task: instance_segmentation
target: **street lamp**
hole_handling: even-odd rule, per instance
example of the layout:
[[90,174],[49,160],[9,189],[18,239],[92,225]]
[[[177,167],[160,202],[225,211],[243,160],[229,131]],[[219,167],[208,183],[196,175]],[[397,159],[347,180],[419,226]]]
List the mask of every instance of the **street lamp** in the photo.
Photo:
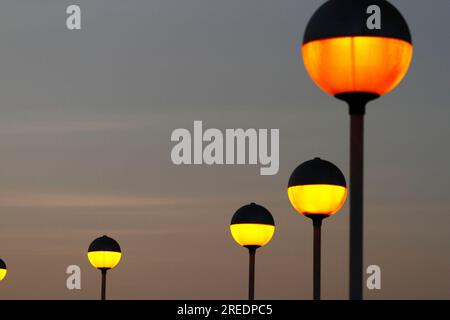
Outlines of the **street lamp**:
[[[329,0],[318,9],[309,21],[304,36],[302,51],[304,64],[313,81],[324,91],[348,104],[350,117],[350,267],[350,299],[362,300],[363,268],[363,139],[365,106],[370,101],[376,99],[394,89],[406,74],[412,59],[413,51],[412,40],[408,26],[402,15],[395,7],[385,0]],[[378,11],[379,29],[368,24],[372,13]]]
[[90,245],[88,249],[88,258],[90,262],[93,266],[101,271],[102,277],[101,296],[101,300],[106,300],[106,274],[108,270],[114,268],[118,264],[121,259],[121,249],[118,243],[113,239],[105,235],[94,240]]
[[347,194],[347,190],[345,178],[339,168],[330,162],[318,158],[300,164],[293,172],[290,177],[288,185],[288,194],[290,202],[297,212],[311,219],[312,219],[314,231],[313,246],[314,250],[313,267],[313,296],[314,300],[321,300],[321,230],[322,220],[334,214],[341,208],[345,201]]
[[7,273],[7,267],[5,262],[1,259],[0,260],[0,281],[1,281],[6,277]]
[[235,241],[240,245],[247,248],[249,251],[249,300],[254,300],[255,274],[255,255],[257,249],[266,245],[272,238],[275,231],[275,225],[274,220],[270,212],[262,206],[252,203],[242,207],[236,211],[231,220],[230,229],[232,235]]

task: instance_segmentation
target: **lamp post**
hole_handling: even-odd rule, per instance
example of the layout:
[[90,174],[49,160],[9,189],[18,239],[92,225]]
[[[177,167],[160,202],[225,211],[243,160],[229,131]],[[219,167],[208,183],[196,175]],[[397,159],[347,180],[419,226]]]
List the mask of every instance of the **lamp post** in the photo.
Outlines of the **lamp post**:
[[270,212],[262,206],[252,203],[242,207],[236,211],[231,220],[230,229],[232,235],[235,241],[240,245],[247,248],[249,252],[249,300],[254,300],[255,274],[255,255],[257,249],[266,245],[272,238],[275,231],[275,225],[274,220]]
[[90,245],[88,249],[88,258],[90,262],[93,266],[101,271],[102,278],[101,291],[101,300],[106,300],[106,275],[108,270],[114,268],[118,264],[121,259],[121,249],[118,243],[113,239],[105,235],[94,240]]
[[[395,7],[385,0],[329,0],[318,9],[308,23],[304,36],[302,51],[304,64],[313,81],[324,91],[348,104],[350,117],[350,299],[360,300],[363,296],[363,149],[363,139],[365,107],[367,103],[387,93],[396,87],[407,73],[413,54],[412,40],[408,26],[401,14]],[[368,22],[371,18],[373,8],[379,8],[379,14],[380,28],[373,28]]]
[[8,270],[7,272],[7,267],[5,262],[1,259],[0,260],[0,281],[1,281],[6,277]]
[[290,202],[297,212],[311,219],[313,223],[314,232],[313,241],[313,300],[321,300],[321,228],[323,219],[327,218],[337,212],[345,202],[347,191],[345,178],[339,168],[330,162],[316,157],[315,159],[307,161],[298,166],[293,172],[290,177],[288,185],[288,194]]

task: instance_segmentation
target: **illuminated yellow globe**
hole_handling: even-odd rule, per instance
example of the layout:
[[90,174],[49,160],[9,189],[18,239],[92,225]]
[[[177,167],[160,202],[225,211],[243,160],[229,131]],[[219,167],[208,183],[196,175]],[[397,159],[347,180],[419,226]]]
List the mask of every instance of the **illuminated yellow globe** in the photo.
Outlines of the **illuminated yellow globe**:
[[6,277],[7,273],[7,268],[5,263],[1,258],[0,260],[0,281],[1,281]]
[[95,268],[100,269],[111,269],[115,267],[119,262],[121,258],[121,253],[119,252],[103,251],[95,251],[93,252],[88,252],[88,258],[90,262]]
[[95,268],[100,269],[104,269],[108,270],[113,268],[120,262],[122,254],[119,244],[113,239],[106,236],[102,236],[102,237],[95,239],[91,244],[88,250],[88,258],[90,262]]
[[345,187],[334,185],[305,185],[301,186],[293,186],[288,188],[288,195],[291,203],[297,211],[303,214],[320,214],[331,215],[337,212],[341,208],[345,201],[347,193],[347,189]]
[[270,212],[262,206],[252,203],[251,204],[244,206],[237,210],[232,219],[230,226],[230,230],[233,238],[238,244],[244,247],[253,247],[258,248],[264,246],[269,243],[273,236],[275,231],[275,225],[274,220]]
[[269,243],[273,236],[275,231],[275,226],[270,225],[258,224],[252,224],[238,224],[230,225],[231,232],[234,239],[239,245],[244,246],[256,246],[260,247],[264,246]]
[[319,158],[315,158],[302,164],[295,169],[290,178],[288,186],[288,196],[291,203],[295,210],[299,213],[308,216],[318,215],[329,216],[334,214],[339,211],[345,202],[347,195],[347,190],[345,178],[341,171],[335,165],[328,161],[323,160]]

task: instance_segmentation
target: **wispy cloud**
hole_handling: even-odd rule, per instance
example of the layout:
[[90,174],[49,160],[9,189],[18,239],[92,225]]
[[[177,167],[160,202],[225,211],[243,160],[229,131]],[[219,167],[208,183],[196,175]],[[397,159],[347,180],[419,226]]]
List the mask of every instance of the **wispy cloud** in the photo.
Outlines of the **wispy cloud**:
[[217,203],[224,200],[208,197],[208,199],[193,197],[185,197],[175,196],[171,197],[163,196],[135,196],[113,195],[94,195],[72,194],[41,194],[29,193],[27,194],[12,194],[6,195],[4,194],[0,196],[0,207],[19,208],[140,208],[160,206],[176,206],[203,203],[208,204]]
[[168,204],[175,204],[181,201],[184,203],[190,200],[186,199],[182,200],[178,199],[163,197],[145,197],[127,196],[105,195],[91,195],[59,194],[23,194],[19,195],[9,195],[0,197],[0,206],[7,207],[83,207],[139,207],[156,206]]
[[109,119],[105,120],[71,121],[40,122],[26,123],[17,123],[1,124],[0,129],[0,135],[4,136],[17,135],[55,134],[73,133],[111,131],[139,128],[149,125],[147,124],[149,123],[138,119],[128,119],[124,120],[116,119]]

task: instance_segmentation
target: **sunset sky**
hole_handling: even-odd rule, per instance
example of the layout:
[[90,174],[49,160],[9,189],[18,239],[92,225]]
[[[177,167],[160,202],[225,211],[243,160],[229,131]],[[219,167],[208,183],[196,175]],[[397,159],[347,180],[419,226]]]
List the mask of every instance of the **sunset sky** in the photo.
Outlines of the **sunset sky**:
[[[293,211],[285,191],[291,171],[300,163],[318,156],[338,164],[348,180],[349,118],[345,104],[323,93],[309,78],[302,62],[300,48],[307,21],[324,0],[95,0],[60,1],[54,0],[3,0],[0,5],[0,253],[10,272],[0,286],[0,299],[98,299],[101,274],[90,266],[86,253],[91,240],[105,234],[119,241],[124,255],[119,265],[108,274],[108,297],[112,299],[245,299],[247,291],[247,252],[233,241],[229,231],[230,218],[239,207],[252,201],[261,204],[272,212],[277,228],[272,242],[257,253],[256,299],[311,299],[312,287],[312,222]],[[450,87],[449,0],[391,0],[409,22],[414,44],[414,57],[409,72],[401,84],[391,93],[369,104],[366,120],[365,207],[365,265],[380,265],[382,272],[382,291],[365,291],[366,299],[450,299]],[[193,129],[194,120],[202,120],[204,128],[251,128],[280,129],[280,170],[276,176],[260,176],[258,165],[175,166],[171,161],[171,132],[178,128]],[[348,299],[348,204],[335,216],[323,222],[322,295],[324,299]],[[81,5],[83,29],[69,32],[66,27],[66,7],[71,4]],[[66,267],[75,264],[82,268],[82,291],[66,289]]]

